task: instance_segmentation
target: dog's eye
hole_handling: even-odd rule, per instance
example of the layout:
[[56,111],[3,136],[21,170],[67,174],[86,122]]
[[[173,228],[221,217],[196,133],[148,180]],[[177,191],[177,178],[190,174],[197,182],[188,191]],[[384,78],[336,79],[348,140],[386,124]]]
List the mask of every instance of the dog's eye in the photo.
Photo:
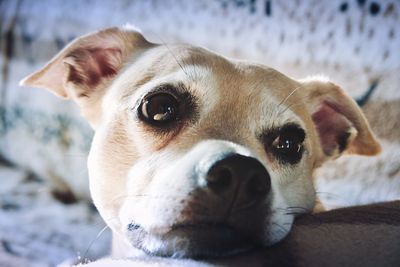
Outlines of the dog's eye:
[[268,148],[278,160],[283,163],[296,164],[301,160],[303,153],[304,149],[303,144],[305,138],[305,134],[304,130],[297,125],[293,124],[294,125],[290,124],[285,126],[278,130],[274,131],[274,133],[269,135],[269,141],[267,141]]
[[175,97],[168,93],[157,93],[159,94],[152,95],[144,99],[142,103],[139,108],[139,114],[145,122],[155,125],[163,125],[178,120],[178,115],[179,103]]

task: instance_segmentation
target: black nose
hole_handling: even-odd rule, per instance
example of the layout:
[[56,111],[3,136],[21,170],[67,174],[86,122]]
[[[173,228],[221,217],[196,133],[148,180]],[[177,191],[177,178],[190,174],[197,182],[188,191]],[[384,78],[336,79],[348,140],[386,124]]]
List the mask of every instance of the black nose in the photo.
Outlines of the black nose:
[[208,188],[215,192],[216,194],[233,195],[240,203],[238,204],[246,204],[246,202],[253,202],[258,199],[265,197],[269,194],[271,187],[271,183],[269,174],[264,166],[257,159],[237,154],[232,154],[214,163],[207,173],[206,179]]

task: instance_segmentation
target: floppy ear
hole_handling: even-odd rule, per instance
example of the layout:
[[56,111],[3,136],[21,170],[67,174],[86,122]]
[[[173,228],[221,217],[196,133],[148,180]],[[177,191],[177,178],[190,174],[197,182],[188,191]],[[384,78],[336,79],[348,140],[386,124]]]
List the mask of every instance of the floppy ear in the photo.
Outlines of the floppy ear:
[[58,96],[75,100],[81,108],[83,115],[87,117],[93,123],[93,114],[97,117],[100,111],[96,110],[99,106],[100,100],[109,84],[121,69],[126,61],[137,53],[152,46],[140,33],[128,29],[111,28],[92,33],[74,40],[40,70],[30,75],[21,81],[20,85],[44,88],[49,90]]
[[381,151],[381,147],[371,130],[367,121],[357,103],[340,88],[334,84],[330,82],[314,80],[303,81],[304,90],[307,106],[319,137],[319,139],[325,160],[338,157],[343,153],[365,155],[373,155],[377,154]]

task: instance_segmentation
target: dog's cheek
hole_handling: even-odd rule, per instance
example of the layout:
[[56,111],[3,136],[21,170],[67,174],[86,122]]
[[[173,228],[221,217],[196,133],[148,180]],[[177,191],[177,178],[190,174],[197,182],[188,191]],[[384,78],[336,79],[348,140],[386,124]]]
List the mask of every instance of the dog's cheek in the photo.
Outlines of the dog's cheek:
[[283,198],[281,208],[294,207],[298,207],[300,208],[299,212],[308,212],[314,207],[315,203],[316,195],[312,177],[313,175],[312,163],[309,157],[305,156],[304,157],[301,162],[293,166],[281,166],[281,168],[274,170],[271,175],[274,193],[274,198]]
[[125,184],[126,196],[122,201],[118,217],[122,223],[122,227],[126,227],[128,224],[133,222],[142,226],[145,230],[158,231],[167,227],[178,217],[179,211],[179,204],[186,195],[185,184],[180,178],[187,176],[179,174],[184,168],[177,169],[173,162],[180,162],[171,155],[168,156],[166,151],[163,153],[152,153],[136,161],[129,171],[127,180]]
[[93,140],[88,160],[88,164],[90,187],[91,194],[95,204],[105,221],[110,220],[115,227],[118,227],[119,221],[115,219],[118,217],[118,213],[124,199],[128,193],[126,187],[129,170],[137,159],[136,156],[137,154],[129,140],[128,136],[124,130],[125,128],[119,119],[115,118],[109,122],[104,122],[102,126],[97,130]]
[[284,173],[276,173],[272,174],[273,201],[271,205],[271,216],[266,224],[266,229],[265,234],[264,245],[269,246],[278,242],[285,238],[290,231],[295,217],[300,214],[308,212],[312,210],[315,204],[315,191],[313,186],[310,172],[298,168],[297,170],[287,171]]
[[271,211],[269,216],[266,218],[263,242],[264,246],[269,246],[274,244],[278,242],[284,238],[288,233],[290,231],[294,216],[286,214],[289,203],[294,202],[289,198],[293,195],[290,189],[285,186],[289,183],[288,177],[284,177],[281,173],[277,173],[275,170],[271,175],[272,191]]

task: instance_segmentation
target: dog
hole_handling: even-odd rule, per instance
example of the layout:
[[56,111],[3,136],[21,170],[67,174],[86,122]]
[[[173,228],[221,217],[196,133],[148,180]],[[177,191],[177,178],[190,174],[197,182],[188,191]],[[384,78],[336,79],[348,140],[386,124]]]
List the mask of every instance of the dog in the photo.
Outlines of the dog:
[[74,99],[95,132],[88,160],[90,190],[95,205],[113,233],[113,256],[117,258],[147,255],[182,258],[202,258],[228,256],[263,246],[270,246],[282,240],[289,232],[296,215],[313,211],[316,201],[316,194],[313,185],[313,173],[319,166],[344,154],[374,155],[380,152],[381,148],[360,108],[341,88],[324,78],[292,79],[274,69],[259,64],[225,58],[206,49],[183,44],[155,44],[148,41],[137,31],[126,27],[105,29],[74,40],[40,70],[22,80],[21,85],[48,89],[60,97]]

